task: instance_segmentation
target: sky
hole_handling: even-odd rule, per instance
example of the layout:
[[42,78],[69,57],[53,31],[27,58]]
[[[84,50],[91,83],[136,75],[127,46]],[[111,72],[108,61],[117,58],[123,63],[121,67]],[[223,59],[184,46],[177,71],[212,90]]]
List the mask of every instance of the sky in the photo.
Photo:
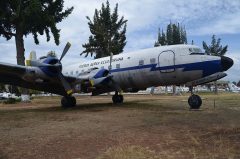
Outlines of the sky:
[[[240,0],[186,0],[109,0],[112,10],[118,2],[119,17],[123,16],[127,21],[127,31],[126,35],[127,39],[127,44],[124,49],[124,53],[141,49],[153,47],[154,43],[157,38],[158,28],[165,29],[167,25],[170,21],[174,23],[178,23],[185,25],[189,44],[193,40],[195,45],[197,45],[202,48],[202,41],[206,41],[209,45],[212,35],[215,34],[217,38],[221,38],[221,45],[228,45],[228,51],[225,55],[231,57],[234,61],[234,66],[227,71],[228,76],[224,78],[224,80],[235,81],[240,81]],[[60,45],[56,47],[52,35],[50,41],[46,43],[46,36],[39,36],[40,44],[36,45],[31,34],[24,38],[26,59],[32,50],[36,51],[38,57],[46,55],[49,51],[54,50],[59,56],[68,40],[72,45],[68,53],[63,60],[63,65],[66,65],[85,60],[80,54],[83,51],[82,44],[87,43],[90,33],[86,16],[88,16],[92,19],[95,9],[101,9],[101,5],[107,1],[105,0],[65,0],[64,4],[65,8],[74,7],[72,14],[56,26],[61,30]],[[8,41],[2,37],[0,37],[0,62],[16,63],[16,51],[15,40],[14,38]]]

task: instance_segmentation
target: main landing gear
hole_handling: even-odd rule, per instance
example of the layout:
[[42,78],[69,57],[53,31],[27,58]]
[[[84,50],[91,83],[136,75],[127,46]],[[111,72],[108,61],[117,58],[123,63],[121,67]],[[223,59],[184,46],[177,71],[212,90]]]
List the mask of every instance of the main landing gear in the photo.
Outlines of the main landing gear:
[[190,107],[190,109],[199,109],[200,108],[202,104],[202,100],[200,96],[198,95],[193,94],[193,87],[188,88],[190,89],[191,93],[191,95],[188,99],[188,103]]
[[64,96],[66,97],[62,97],[61,102],[63,108],[73,107],[76,106],[76,98],[72,96]]
[[123,95],[120,94],[120,96],[116,90],[115,95],[112,96],[112,100],[114,104],[119,104],[123,103],[124,100]]

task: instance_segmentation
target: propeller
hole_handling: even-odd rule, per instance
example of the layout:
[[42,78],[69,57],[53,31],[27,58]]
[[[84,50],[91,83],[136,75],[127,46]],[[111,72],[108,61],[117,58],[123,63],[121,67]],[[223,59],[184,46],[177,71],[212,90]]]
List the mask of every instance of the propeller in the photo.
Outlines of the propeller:
[[68,41],[64,49],[60,58],[60,62],[61,61],[68,51],[71,46],[71,45]]
[[[69,83],[64,77],[60,69],[59,71],[58,78],[59,78],[65,90],[68,95],[72,94],[73,92],[72,88]],[[68,41],[63,51],[59,60],[59,63],[57,64],[60,64],[60,62],[66,54],[71,46],[71,45]]]
[[72,88],[68,82],[67,82],[62,73],[59,73],[58,77],[63,85],[63,86],[65,90],[68,95],[72,94],[73,92]]

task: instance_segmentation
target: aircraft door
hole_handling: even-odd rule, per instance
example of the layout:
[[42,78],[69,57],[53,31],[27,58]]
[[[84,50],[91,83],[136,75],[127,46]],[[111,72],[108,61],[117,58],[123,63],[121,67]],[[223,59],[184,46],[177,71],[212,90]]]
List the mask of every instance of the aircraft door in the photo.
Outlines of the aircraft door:
[[166,50],[168,51],[164,51],[159,54],[158,59],[158,64],[160,68],[160,72],[163,73],[167,73],[174,72],[175,70],[175,53],[171,50]]

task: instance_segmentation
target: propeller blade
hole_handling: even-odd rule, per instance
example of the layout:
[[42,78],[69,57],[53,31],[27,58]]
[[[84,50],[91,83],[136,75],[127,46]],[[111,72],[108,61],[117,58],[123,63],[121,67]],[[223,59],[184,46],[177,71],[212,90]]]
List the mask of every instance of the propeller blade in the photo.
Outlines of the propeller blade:
[[66,54],[71,46],[71,45],[68,41],[64,49],[60,58],[60,62],[62,59]]
[[72,94],[73,92],[73,91],[69,83],[67,82],[62,73],[60,73],[59,76],[59,78],[61,82],[62,83],[65,90],[68,95]]

